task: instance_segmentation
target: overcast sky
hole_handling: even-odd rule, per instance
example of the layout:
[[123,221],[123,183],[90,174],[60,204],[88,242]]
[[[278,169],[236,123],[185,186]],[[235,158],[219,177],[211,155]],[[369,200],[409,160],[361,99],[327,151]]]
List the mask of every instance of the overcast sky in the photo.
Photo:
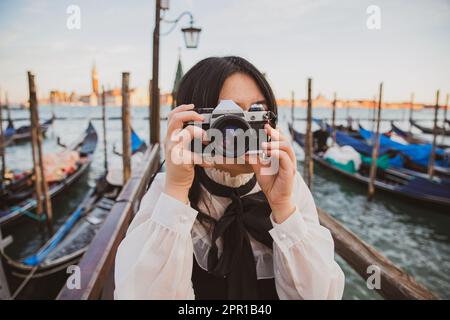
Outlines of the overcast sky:
[[[185,70],[201,59],[213,55],[240,55],[248,59],[267,75],[278,97],[288,97],[293,89],[299,99],[305,97],[306,77],[314,77],[314,95],[320,92],[328,96],[334,91],[344,98],[372,98],[381,80],[385,82],[385,99],[390,100],[408,100],[411,92],[415,90],[416,100],[433,103],[436,88],[445,93],[450,91],[450,0],[371,0],[174,0],[170,0],[171,7],[166,16],[172,20],[185,10],[191,11],[202,30],[199,48],[195,50],[182,48],[182,60]],[[154,1],[22,0],[10,1],[0,0],[0,89],[9,92],[10,100],[25,100],[27,91],[26,70],[35,71],[40,96],[47,96],[50,89],[57,89],[85,94],[90,92],[90,70],[95,59],[101,84],[119,87],[122,71],[131,71],[131,86],[146,87],[151,74],[151,42],[154,19]],[[162,93],[171,90],[174,77],[179,47],[185,46],[179,26],[170,35],[161,37],[160,58],[160,85]],[[81,30],[69,30],[66,26],[68,16],[66,12],[68,5],[78,5],[81,10]],[[365,24],[369,16],[365,10],[371,5],[377,5],[381,11],[381,30],[369,30]],[[180,21],[180,27],[186,26],[190,20],[186,17]],[[162,32],[170,27],[162,24]]]

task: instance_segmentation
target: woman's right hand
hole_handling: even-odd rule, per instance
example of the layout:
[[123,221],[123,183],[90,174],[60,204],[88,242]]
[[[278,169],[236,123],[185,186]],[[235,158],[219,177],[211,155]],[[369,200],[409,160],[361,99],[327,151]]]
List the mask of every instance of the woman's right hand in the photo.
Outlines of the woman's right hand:
[[166,168],[165,193],[184,203],[188,203],[188,193],[194,178],[194,164],[206,165],[202,163],[201,154],[193,153],[190,149],[192,139],[195,138],[202,140],[203,142],[207,141],[207,136],[205,131],[198,126],[189,125],[183,128],[184,123],[189,122],[201,122],[204,120],[203,116],[192,110],[194,107],[193,103],[188,105],[180,105],[170,112],[168,118],[168,127],[166,136],[164,141]]

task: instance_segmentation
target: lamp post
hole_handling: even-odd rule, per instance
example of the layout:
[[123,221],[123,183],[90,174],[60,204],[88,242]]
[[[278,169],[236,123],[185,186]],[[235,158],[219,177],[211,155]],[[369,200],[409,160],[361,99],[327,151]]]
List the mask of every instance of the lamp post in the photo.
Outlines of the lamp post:
[[[186,48],[195,48],[198,46],[199,36],[201,28],[194,27],[194,21],[193,16],[190,12],[186,11],[182,13],[175,20],[168,20],[161,16],[161,11],[169,10],[169,0],[155,0],[155,25],[153,35],[153,52],[152,75],[150,99],[150,143],[152,144],[160,142],[160,109],[159,86],[159,41],[160,35],[167,35],[174,30],[178,22],[185,16],[190,16],[190,25],[182,29],[184,37]],[[160,34],[160,23],[161,21],[172,25],[168,32]]]

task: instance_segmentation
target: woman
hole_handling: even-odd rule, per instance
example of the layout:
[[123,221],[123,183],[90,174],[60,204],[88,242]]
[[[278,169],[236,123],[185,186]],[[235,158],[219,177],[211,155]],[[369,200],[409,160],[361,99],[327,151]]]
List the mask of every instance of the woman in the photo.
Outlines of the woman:
[[330,232],[319,224],[317,212],[311,193],[296,170],[297,163],[294,151],[286,136],[268,124],[264,128],[271,141],[263,145],[264,152],[279,163],[279,170],[273,175],[263,174],[262,170],[268,164],[248,161],[244,164],[213,163],[209,162],[194,165],[194,155],[187,164],[172,160],[177,148],[190,148],[184,144],[180,145],[174,137],[187,136],[206,140],[204,130],[191,126],[183,128],[186,122],[204,120],[193,108],[214,107],[222,100],[232,100],[246,111],[255,103],[265,105],[268,110],[277,113],[274,95],[264,76],[250,62],[238,57],[206,58],[197,64],[182,78],[177,95],[178,106],[169,115],[167,135],[164,142],[166,167],[166,173],[159,173],[141,203],[140,208],[117,252],[115,272],[115,298],[121,299],[341,299],[345,276],[334,259],[334,245]]

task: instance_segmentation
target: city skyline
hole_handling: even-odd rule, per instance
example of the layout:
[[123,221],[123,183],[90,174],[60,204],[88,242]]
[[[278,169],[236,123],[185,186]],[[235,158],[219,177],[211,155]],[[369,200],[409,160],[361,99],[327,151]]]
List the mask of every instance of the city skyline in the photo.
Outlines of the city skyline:
[[[445,94],[450,91],[450,62],[446,57],[450,55],[450,1],[437,0],[427,3],[416,1],[343,1],[338,4],[328,1],[216,1],[172,1],[168,16],[173,18],[186,9],[191,11],[202,30],[199,47],[195,50],[182,49],[184,69],[188,70],[195,62],[207,56],[237,54],[247,58],[266,74],[278,99],[288,99],[293,89],[298,99],[306,97],[306,77],[314,78],[314,97],[321,93],[330,98],[335,90],[339,97],[347,99],[370,99],[376,94],[379,81],[385,81],[385,101],[409,101],[411,92],[415,92],[416,101],[433,105],[436,90],[441,89],[441,104],[445,103]],[[128,70],[131,74],[130,86],[146,88],[151,75],[151,35],[154,21],[153,12],[153,1],[139,1],[128,4],[100,1],[95,5],[85,1],[76,2],[81,10],[81,30],[66,29],[67,8],[72,2],[23,1],[0,3],[0,70],[0,87],[2,94],[7,90],[11,102],[24,102],[27,93],[26,70],[32,70],[35,74],[40,97],[55,89],[88,93],[91,88],[89,67],[95,61],[99,71],[98,79],[100,87],[120,87],[120,73]],[[183,46],[182,35],[179,29],[161,38],[160,92],[170,92],[175,75],[179,47]],[[381,30],[369,30],[365,24],[368,16],[366,9],[373,3],[381,9]],[[181,21],[180,28],[188,23],[187,19]],[[116,18],[123,15],[120,25]],[[169,27],[163,24],[164,32]]]
[[[43,104],[82,106],[97,106],[101,104],[103,88],[105,93],[105,102],[106,106],[122,106],[122,96],[120,87],[103,86],[99,89],[99,75],[95,61],[91,67],[90,82],[91,87],[89,92],[81,93],[74,91],[65,91],[54,88],[47,93],[38,95],[39,102]],[[375,96],[371,99],[358,98],[356,99],[347,99],[344,97],[336,97],[336,108],[350,107],[365,108],[373,108],[377,103],[377,97]],[[131,105],[141,107],[149,107],[149,88],[137,87],[132,87],[130,90],[130,101]],[[429,104],[418,101],[411,97],[414,100],[390,101],[383,100],[383,108],[400,109],[409,109],[412,101],[414,103],[413,108],[416,109],[433,106],[433,104]],[[296,97],[296,96],[290,98],[280,97],[276,98],[278,107],[293,106],[302,107],[307,107],[307,98]],[[312,105],[322,107],[332,107],[333,101],[333,97],[324,95],[319,91],[312,98]],[[161,104],[172,105],[173,97],[171,92],[160,92],[160,98]],[[445,101],[440,103],[441,108],[448,107],[449,99],[449,94],[446,94]],[[177,73],[182,71],[182,63],[180,55],[178,62],[181,66]],[[19,104],[25,107],[28,102],[24,101]]]

